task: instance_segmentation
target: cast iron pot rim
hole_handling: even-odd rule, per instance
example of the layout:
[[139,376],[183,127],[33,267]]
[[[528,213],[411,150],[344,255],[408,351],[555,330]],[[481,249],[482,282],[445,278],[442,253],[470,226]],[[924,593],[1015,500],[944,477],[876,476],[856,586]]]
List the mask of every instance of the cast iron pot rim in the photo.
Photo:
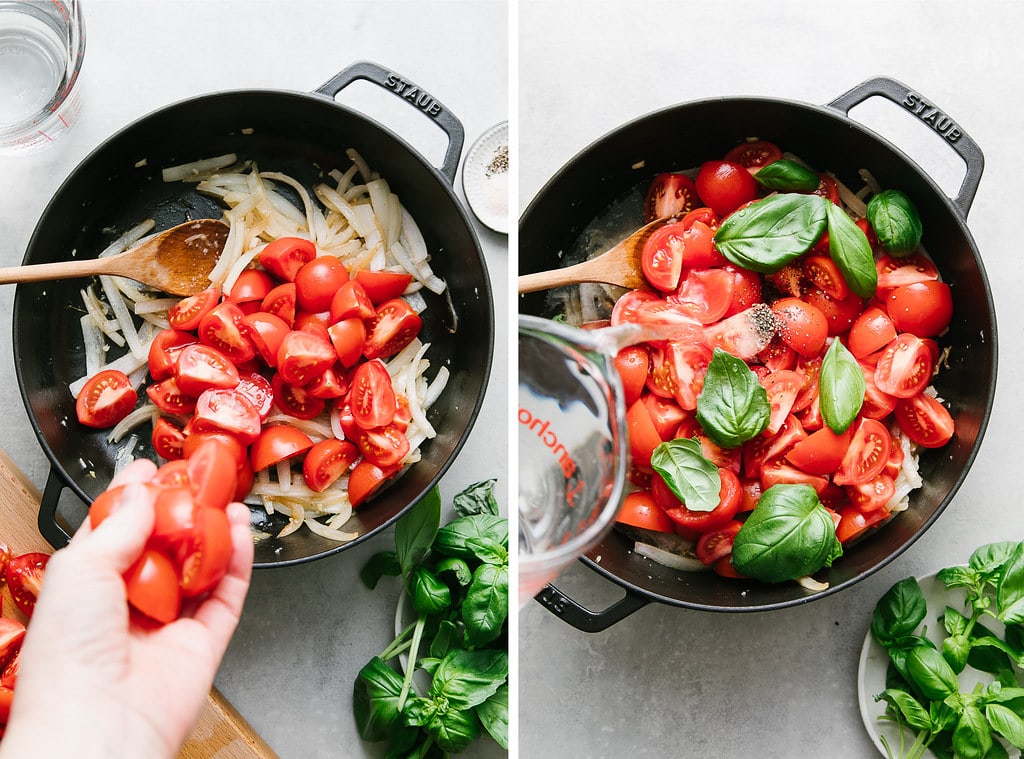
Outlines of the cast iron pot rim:
[[[966,224],[966,211],[962,213],[953,201],[919,165],[902,150],[884,137],[835,108],[796,100],[763,96],[720,96],[687,101],[663,107],[634,118],[603,134],[578,151],[553,174],[537,192],[520,216],[520,227],[539,209],[549,188],[564,178],[579,161],[594,152],[604,149],[611,140],[646,121],[666,116],[681,110],[723,103],[783,106],[811,112],[835,121],[837,126],[855,130],[864,137],[878,142],[901,158],[925,183],[940,200],[959,228],[971,252],[984,288],[989,316],[988,329],[992,346],[992,371],[977,435],[963,466],[949,492],[923,524],[897,549],[891,552],[870,567],[844,581],[817,592],[808,591],[806,596],[778,602],[745,606],[727,606],[697,603],[649,590],[622,578],[607,569],[594,557],[599,555],[600,546],[579,559],[586,566],[627,591],[622,603],[639,599],[697,611],[736,613],[771,611],[803,605],[836,593],[865,579],[889,564],[911,547],[932,525],[945,510],[958,492],[978,455],[987,428],[995,398],[998,358],[998,341],[995,309],[988,277],[977,246]],[[561,594],[553,584],[552,589]]]
[[[370,539],[393,524],[435,487],[459,455],[476,422],[485,397],[493,365],[495,320],[493,295],[487,263],[477,234],[466,210],[445,175],[408,142],[387,126],[323,93],[271,88],[247,88],[224,90],[183,98],[137,117],[105,138],[79,161],[54,192],[41,213],[26,247],[22,265],[29,264],[28,257],[34,247],[39,227],[51,213],[56,200],[89,164],[131,132],[178,109],[226,98],[243,97],[281,97],[315,101],[338,109],[348,116],[362,121],[384,133],[407,150],[408,154],[426,168],[446,194],[470,236],[483,274],[483,281],[479,284],[490,318],[482,384],[469,415],[466,427],[452,451],[425,487],[392,516],[374,528],[349,541],[341,543],[317,554],[287,560],[254,564],[253,569],[267,569],[303,564],[333,555]],[[22,286],[18,285],[15,291],[12,318],[14,359],[20,394],[32,428],[50,465],[45,489],[58,486],[69,489],[88,506],[92,500],[69,475],[52,450],[32,409],[23,375],[17,336]]]

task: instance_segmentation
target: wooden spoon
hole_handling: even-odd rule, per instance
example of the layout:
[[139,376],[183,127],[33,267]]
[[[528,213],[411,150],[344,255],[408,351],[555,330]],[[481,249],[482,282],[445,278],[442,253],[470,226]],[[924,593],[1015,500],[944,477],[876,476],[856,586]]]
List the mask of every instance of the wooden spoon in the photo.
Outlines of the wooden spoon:
[[198,219],[180,224],[157,234],[147,241],[125,252],[103,258],[65,261],[24,266],[0,268],[0,284],[46,281],[106,274],[126,277],[172,295],[186,296],[195,294],[210,286],[209,276],[223,250],[230,228],[221,221],[212,219]]
[[658,229],[673,219],[663,218],[645,225],[599,256],[569,267],[523,275],[518,278],[518,292],[525,293],[567,285],[591,282],[610,284],[632,289],[643,287],[644,281],[641,266],[641,255],[645,241]]

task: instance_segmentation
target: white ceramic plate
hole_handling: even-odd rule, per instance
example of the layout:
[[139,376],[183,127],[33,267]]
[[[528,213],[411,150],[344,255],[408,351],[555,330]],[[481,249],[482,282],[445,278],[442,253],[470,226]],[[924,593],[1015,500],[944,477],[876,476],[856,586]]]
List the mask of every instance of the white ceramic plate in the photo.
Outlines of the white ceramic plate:
[[[898,751],[900,737],[898,728],[894,722],[878,720],[885,713],[886,705],[884,701],[876,702],[874,697],[885,690],[886,673],[889,662],[885,649],[875,641],[869,630],[862,648],[858,670],[858,692],[861,717],[869,735],[881,755],[887,756],[881,740],[883,735],[891,748]],[[945,629],[940,617],[948,605],[965,613],[965,591],[961,589],[947,590],[942,582],[933,573],[917,579],[927,603],[927,614],[923,623],[926,630],[926,637],[939,646],[945,636]],[[987,684],[993,681],[993,676],[967,666],[960,678],[961,691],[969,691],[979,682]],[[985,618],[984,625],[998,634],[1002,633],[1001,624],[990,618]],[[913,741],[913,735],[909,731],[904,735],[908,744]],[[935,757],[930,751],[926,751],[923,757]]]
[[473,145],[468,152],[464,161],[462,178],[465,195],[473,212],[484,225],[497,232],[507,234],[509,230],[508,200],[509,196],[509,143],[507,122],[502,122],[486,131]]

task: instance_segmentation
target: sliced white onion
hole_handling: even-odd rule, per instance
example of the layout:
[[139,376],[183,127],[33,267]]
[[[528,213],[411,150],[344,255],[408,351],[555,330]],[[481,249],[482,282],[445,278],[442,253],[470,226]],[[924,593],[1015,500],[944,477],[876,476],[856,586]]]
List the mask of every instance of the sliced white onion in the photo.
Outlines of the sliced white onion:
[[829,585],[828,583],[819,581],[810,576],[804,576],[796,579],[796,581],[799,585],[808,590],[814,592],[820,592],[828,589]]
[[170,167],[164,168],[161,175],[164,182],[173,182],[196,178],[205,173],[228,167],[237,162],[237,156],[234,152],[219,156]]
[[634,552],[665,566],[682,571],[694,572],[706,571],[710,568],[694,556],[686,556],[671,552],[643,542],[636,542],[634,546]]
[[330,527],[317,521],[315,518],[307,517],[304,522],[307,528],[314,533],[322,537],[339,542],[348,542],[358,537],[359,533],[345,532]]

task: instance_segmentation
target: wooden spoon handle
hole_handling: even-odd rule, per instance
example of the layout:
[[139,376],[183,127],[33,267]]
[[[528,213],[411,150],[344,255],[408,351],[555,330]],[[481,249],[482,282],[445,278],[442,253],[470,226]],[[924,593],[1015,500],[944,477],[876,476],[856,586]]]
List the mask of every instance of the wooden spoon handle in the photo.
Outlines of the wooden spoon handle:
[[58,280],[61,279],[86,277],[98,274],[112,273],[111,262],[116,267],[115,256],[103,259],[87,259],[57,262],[11,267],[0,267],[0,284],[7,284]]

